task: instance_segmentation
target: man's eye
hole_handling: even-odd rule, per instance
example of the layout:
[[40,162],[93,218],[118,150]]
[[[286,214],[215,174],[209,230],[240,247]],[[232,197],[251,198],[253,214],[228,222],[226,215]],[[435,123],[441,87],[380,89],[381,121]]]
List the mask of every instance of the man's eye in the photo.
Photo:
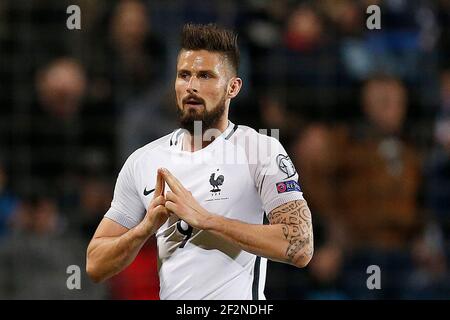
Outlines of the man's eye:
[[182,72],[178,74],[179,78],[186,79],[189,75],[189,74],[185,72]]
[[203,73],[198,76],[203,79],[207,79],[211,78],[209,74],[207,73]]

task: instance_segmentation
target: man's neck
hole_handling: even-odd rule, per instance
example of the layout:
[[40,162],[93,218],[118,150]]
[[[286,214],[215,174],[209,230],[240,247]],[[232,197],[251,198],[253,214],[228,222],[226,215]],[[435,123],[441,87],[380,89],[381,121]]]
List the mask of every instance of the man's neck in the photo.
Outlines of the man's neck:
[[200,136],[192,134],[186,131],[183,138],[182,149],[184,151],[195,152],[204,148],[214,141],[215,137],[216,138],[226,130],[228,126],[228,119],[222,119],[216,127],[212,128],[212,133],[215,129],[219,134],[214,134],[210,137],[205,136],[204,131]]

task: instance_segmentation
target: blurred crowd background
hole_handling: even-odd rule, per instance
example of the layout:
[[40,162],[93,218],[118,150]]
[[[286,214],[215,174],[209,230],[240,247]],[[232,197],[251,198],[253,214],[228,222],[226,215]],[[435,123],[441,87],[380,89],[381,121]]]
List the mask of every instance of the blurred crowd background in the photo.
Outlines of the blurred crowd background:
[[[266,294],[268,299],[449,299],[450,292],[450,0],[321,0],[311,1],[277,0],[94,0],[1,0],[0,5],[0,298],[7,299],[92,299],[158,299],[155,241],[151,239],[129,268],[104,284],[94,286],[85,275],[85,251],[89,240],[110,204],[116,176],[126,157],[137,148],[177,128],[173,86],[180,28],[186,22],[215,22],[238,31],[242,58],[240,74],[244,81],[243,92],[232,102],[230,119],[234,122],[258,128],[280,128],[280,139],[297,166],[303,191],[312,211],[315,233],[315,256],[305,270],[269,261]],[[366,7],[375,3],[381,7],[381,30],[367,30]],[[82,271],[81,290],[67,290],[67,265],[79,265]],[[81,7],[81,30],[68,30],[66,7],[75,3]],[[367,270],[371,264],[381,268],[381,290],[367,290]]]

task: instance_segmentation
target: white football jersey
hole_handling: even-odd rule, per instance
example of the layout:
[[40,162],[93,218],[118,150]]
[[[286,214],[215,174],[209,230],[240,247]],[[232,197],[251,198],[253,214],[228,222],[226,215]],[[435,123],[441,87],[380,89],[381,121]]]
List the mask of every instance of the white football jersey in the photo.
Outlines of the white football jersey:
[[[130,229],[136,226],[143,218],[153,196],[158,168],[165,167],[174,175],[203,207],[211,213],[251,224],[267,224],[266,214],[281,205],[294,200],[304,200],[298,181],[298,175],[287,153],[277,139],[258,133],[253,129],[245,126],[238,126],[230,122],[227,129],[206,147],[195,152],[183,151],[181,147],[184,131],[179,129],[135,151],[126,161],[118,176],[110,209],[105,216]],[[265,299],[264,292],[267,260],[245,251],[210,232],[194,229],[173,214],[160,228],[156,233],[158,248],[158,266],[160,282],[160,299]]]

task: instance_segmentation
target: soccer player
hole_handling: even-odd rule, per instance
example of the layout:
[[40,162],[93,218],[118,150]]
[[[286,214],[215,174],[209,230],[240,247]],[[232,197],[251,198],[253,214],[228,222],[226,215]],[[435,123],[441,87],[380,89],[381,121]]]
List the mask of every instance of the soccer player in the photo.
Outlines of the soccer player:
[[243,81],[238,77],[239,53],[236,35],[231,31],[212,25],[186,24],[182,32],[181,49],[178,56],[175,86],[177,106],[181,128],[135,151],[126,161],[118,176],[111,206],[100,223],[87,249],[87,272],[94,281],[102,281],[121,271],[130,264],[149,237],[156,233],[158,249],[158,262],[161,299],[265,299],[264,293],[267,259],[291,264],[298,267],[305,267],[313,255],[313,236],[311,215],[298,183],[298,175],[286,152],[277,139],[261,134],[248,127],[234,124],[228,120],[230,102],[240,91]]

